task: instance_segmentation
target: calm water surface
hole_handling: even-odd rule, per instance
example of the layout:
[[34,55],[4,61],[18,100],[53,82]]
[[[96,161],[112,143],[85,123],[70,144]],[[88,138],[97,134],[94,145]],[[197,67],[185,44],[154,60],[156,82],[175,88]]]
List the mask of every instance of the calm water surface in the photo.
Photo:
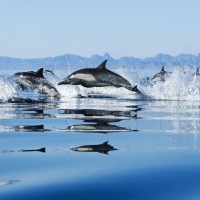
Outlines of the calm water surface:
[[95,98],[70,98],[65,101],[54,102],[20,103],[0,103],[0,199],[7,199],[133,199],[200,199],[200,121],[200,105],[199,101],[154,101],[136,100],[138,101]]

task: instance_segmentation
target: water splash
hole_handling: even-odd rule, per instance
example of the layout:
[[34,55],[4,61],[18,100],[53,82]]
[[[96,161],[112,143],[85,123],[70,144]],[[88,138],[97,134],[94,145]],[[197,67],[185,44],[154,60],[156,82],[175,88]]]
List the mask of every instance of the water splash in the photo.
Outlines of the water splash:
[[171,75],[166,78],[164,82],[158,82],[154,84],[147,86],[143,87],[141,91],[145,91],[145,94],[149,96],[153,99],[160,100],[186,100],[199,101],[200,99],[200,77],[197,76],[192,74],[193,70],[186,69],[188,70],[186,70],[174,69],[171,74]]
[[6,101],[14,96],[16,92],[14,85],[14,83],[12,83],[8,76],[2,76],[1,74],[0,79],[0,101],[4,101],[2,102]]
[[[61,95],[61,99],[65,101],[70,98],[77,98],[78,96],[87,97],[92,94],[98,94],[104,97],[110,97],[118,99],[127,100],[147,99],[158,100],[179,100],[200,101],[200,76],[194,74],[195,68],[184,67],[183,69],[178,68],[174,68],[170,76],[166,77],[164,82],[151,83],[149,78],[145,84],[141,84],[141,80],[143,80],[143,77],[149,75],[144,73],[144,70],[138,70],[130,69],[126,67],[125,68],[121,68],[115,69],[111,69],[115,72],[119,74],[128,80],[131,84],[133,86],[137,85],[139,90],[145,95],[139,95],[124,88],[107,87],[93,88],[85,88],[81,86],[65,85],[57,85],[61,80],[68,75],[66,70],[54,70],[54,73],[58,76],[46,76],[46,79],[58,90]],[[14,97],[27,98],[31,98],[36,99],[41,98],[41,95],[34,91],[22,91],[16,88],[14,83],[9,76],[1,75],[0,78],[0,101],[4,102]]]

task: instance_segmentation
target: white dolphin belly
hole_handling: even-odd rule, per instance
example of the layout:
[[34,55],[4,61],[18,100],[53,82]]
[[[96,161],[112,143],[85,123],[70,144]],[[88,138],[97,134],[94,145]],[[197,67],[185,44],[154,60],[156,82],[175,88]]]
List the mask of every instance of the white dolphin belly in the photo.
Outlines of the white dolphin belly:
[[84,74],[78,73],[73,75],[69,78],[72,79],[81,79],[87,81],[96,81],[95,77],[91,74]]

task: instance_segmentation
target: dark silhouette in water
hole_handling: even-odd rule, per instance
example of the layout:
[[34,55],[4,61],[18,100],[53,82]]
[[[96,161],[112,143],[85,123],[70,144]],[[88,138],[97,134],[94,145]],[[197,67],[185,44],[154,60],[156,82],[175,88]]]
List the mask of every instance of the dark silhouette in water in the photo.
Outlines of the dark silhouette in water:
[[97,113],[100,114],[95,116],[94,113],[95,110],[93,110],[93,115],[91,112],[90,115],[86,115],[85,117],[79,118],[77,119],[81,119],[85,122],[88,122],[83,124],[78,124],[66,127],[68,128],[66,129],[73,132],[77,132],[96,133],[107,133],[124,132],[128,132],[139,131],[137,130],[129,129],[122,127],[114,125],[109,124],[109,123],[113,123],[128,119],[137,119],[137,115],[132,116],[130,115],[124,117],[124,115],[123,114],[121,118],[119,114],[116,118],[114,115],[114,117],[107,115],[102,117],[101,113]]
[[39,132],[50,131],[48,129],[44,129],[44,125],[23,125],[19,126],[14,126],[15,130],[15,131],[24,132]]
[[46,149],[44,148],[39,148],[41,149],[37,149],[23,150],[20,151],[24,152],[31,152],[35,151],[39,152],[46,153]]
[[64,114],[81,114],[85,116],[102,116],[111,115],[117,117],[131,117],[129,118],[135,117],[131,115],[131,111],[136,112],[142,109],[138,108],[134,109],[136,110],[123,111],[108,110],[92,109],[65,109],[63,113]]
[[108,154],[109,151],[118,150],[116,149],[112,146],[108,144],[108,141],[101,144],[97,145],[86,145],[78,147],[72,148],[71,149],[71,150],[81,152],[97,152],[105,154]]
[[21,112],[18,112],[18,116],[22,117],[24,119],[39,119],[50,118],[54,118],[55,116],[51,114],[49,114],[43,113],[45,112],[41,109],[42,110],[38,109],[27,109],[23,111],[22,109]]
[[108,124],[118,122],[124,120],[137,119],[137,114],[132,115],[132,111],[136,112],[140,110],[138,107],[134,106],[135,110],[129,110],[121,111],[109,110],[89,109],[65,109],[63,113],[66,114],[73,114],[78,115],[80,114],[84,116],[81,116],[74,119],[78,119],[88,123],[86,123],[73,125],[72,126],[68,126],[66,130],[74,132],[79,132],[98,133],[106,133],[123,132],[127,132],[138,131],[136,130],[129,129],[122,127],[119,126]]
[[75,85],[81,85],[88,88],[95,87],[104,87],[108,86],[119,87],[123,87],[131,91],[133,91],[139,93],[141,92],[137,89],[137,86],[132,87],[131,85],[126,79],[119,75],[107,69],[106,68],[106,64],[107,60],[106,60],[100,64],[97,68],[87,68],[76,71],[71,74],[67,77],[61,82],[57,84],[60,85],[64,84]]

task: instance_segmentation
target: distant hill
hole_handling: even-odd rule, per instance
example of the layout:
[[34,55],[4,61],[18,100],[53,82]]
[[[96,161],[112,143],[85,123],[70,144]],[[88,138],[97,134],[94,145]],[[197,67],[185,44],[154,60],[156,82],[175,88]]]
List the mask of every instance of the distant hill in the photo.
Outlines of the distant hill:
[[186,54],[180,54],[174,57],[166,54],[159,54],[154,57],[150,57],[148,58],[142,59],[131,57],[123,57],[119,59],[115,59],[110,56],[109,53],[105,53],[103,56],[97,55],[98,54],[93,55],[89,58],[82,57],[77,55],[66,54],[61,56],[41,58],[27,59],[4,57],[0,57],[0,69],[24,69],[31,70],[29,69],[35,70],[42,67],[46,69],[61,69],[70,67],[71,69],[76,68],[95,67],[99,65],[103,60],[108,59],[107,65],[111,67],[117,67],[122,66],[130,67],[134,69],[142,68],[142,69],[146,68],[150,69],[153,68],[157,68],[163,66],[170,68],[175,66],[178,67],[188,66],[191,67],[200,67],[200,54],[196,55]]

